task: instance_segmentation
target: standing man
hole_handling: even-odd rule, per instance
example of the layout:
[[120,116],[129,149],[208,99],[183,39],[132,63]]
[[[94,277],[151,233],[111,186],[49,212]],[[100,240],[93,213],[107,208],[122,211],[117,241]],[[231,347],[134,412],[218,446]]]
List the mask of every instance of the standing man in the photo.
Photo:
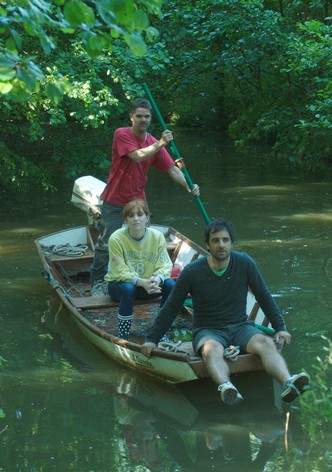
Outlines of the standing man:
[[163,172],[167,172],[170,177],[177,183],[181,185],[194,195],[199,195],[199,188],[196,183],[191,191],[182,173],[165,148],[173,140],[172,131],[165,130],[158,141],[147,131],[151,121],[151,105],[147,99],[136,99],[132,104],[130,112],[131,127],[118,128],[114,134],[112,149],[112,162],[107,184],[101,196],[102,203],[100,233],[96,243],[94,260],[91,270],[91,295],[101,295],[105,293],[104,286],[104,277],[107,272],[109,258],[108,253],[108,240],[111,234],[122,226],[122,211],[125,205],[135,199],[147,200],[144,189],[147,182],[147,173],[151,166]]
[[[291,402],[309,386],[309,376],[304,373],[290,375],[286,362],[274,344],[283,338],[286,344],[290,344],[291,336],[287,330],[279,308],[270,293],[254,261],[248,254],[233,251],[234,231],[233,225],[227,219],[210,223],[205,230],[205,241],[210,254],[191,263],[183,269],[170,296],[159,312],[142,348],[142,352],[149,357],[159,341],[175,319],[188,293],[192,295],[193,307],[193,346],[197,354],[202,357],[211,378],[217,385],[224,403],[234,405],[242,400],[242,396],[231,382],[228,366],[224,359],[224,350],[231,345],[239,345],[241,353],[250,353],[259,356],[267,373],[276,379],[283,387],[281,395],[283,401]],[[264,334],[247,319],[246,309],[248,288],[250,288],[275,331],[274,339]]]

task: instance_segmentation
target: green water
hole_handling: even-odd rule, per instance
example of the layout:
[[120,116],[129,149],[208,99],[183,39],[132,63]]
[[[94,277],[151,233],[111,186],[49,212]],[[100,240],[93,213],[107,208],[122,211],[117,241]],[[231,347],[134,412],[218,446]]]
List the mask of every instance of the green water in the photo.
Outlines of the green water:
[[[248,400],[238,409],[225,409],[217,400],[211,385],[192,385],[187,393],[164,387],[108,361],[80,336],[41,275],[41,264],[34,246],[34,238],[62,229],[87,223],[85,214],[70,204],[72,183],[62,183],[57,193],[52,195],[33,193],[16,205],[2,198],[0,226],[0,279],[1,295],[0,318],[0,417],[0,471],[38,471],[187,472],[215,470],[288,470],[285,443],[285,417],[271,406],[268,392],[267,404]],[[314,376],[311,366],[316,356],[322,354],[324,346],[321,334],[331,337],[332,236],[332,182],[312,180],[268,159],[264,150],[251,149],[241,154],[220,136],[198,132],[182,132],[177,138],[177,146],[182,153],[193,181],[200,184],[202,201],[211,218],[225,216],[234,222],[237,232],[236,249],[247,251],[255,258],[272,292],[277,298],[293,337],[291,346],[283,351],[292,372],[305,368]],[[169,224],[198,243],[203,244],[204,221],[195,200],[166,176],[151,170],[147,189],[148,199],[155,223]],[[290,445],[305,452],[309,442],[298,424],[296,408],[290,411],[291,428],[287,436]],[[321,444],[322,455],[328,446]],[[301,470],[313,470],[310,465]]]

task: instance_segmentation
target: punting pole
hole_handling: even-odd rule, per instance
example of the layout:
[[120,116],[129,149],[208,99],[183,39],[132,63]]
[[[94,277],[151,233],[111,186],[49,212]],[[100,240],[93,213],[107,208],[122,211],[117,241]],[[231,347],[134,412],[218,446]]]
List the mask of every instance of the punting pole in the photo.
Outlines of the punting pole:
[[[179,152],[173,139],[169,144],[171,151],[174,155],[176,157],[175,162],[176,164],[182,172],[190,189],[193,189],[194,185],[188,172],[185,165],[184,161]],[[149,100],[154,111],[163,130],[167,129],[166,125],[158,108],[146,83],[143,83],[143,88]],[[199,196],[194,196],[195,199],[198,205],[203,217],[206,224],[209,224],[211,221]]]

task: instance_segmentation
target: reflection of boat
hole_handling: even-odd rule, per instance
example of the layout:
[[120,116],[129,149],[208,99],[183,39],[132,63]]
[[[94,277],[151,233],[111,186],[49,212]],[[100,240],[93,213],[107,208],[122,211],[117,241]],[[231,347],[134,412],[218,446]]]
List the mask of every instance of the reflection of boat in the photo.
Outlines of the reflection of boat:
[[[67,316],[67,311],[61,307],[57,309],[51,302],[49,308],[45,313],[42,320],[50,330],[60,336],[62,345],[70,356],[81,362],[84,368],[79,369],[93,385],[98,385],[109,393],[111,397],[125,397],[127,403],[132,405],[151,414],[156,413],[182,425],[190,427],[196,422],[198,415],[198,409],[175,385],[162,382],[157,379],[145,376],[131,369],[124,369],[122,365],[109,359],[99,349],[95,348],[78,328],[73,318]],[[59,346],[55,346],[55,350],[59,351]]]
[[[70,312],[77,325],[87,338],[110,358],[137,370],[172,383],[182,382],[207,377],[207,373],[201,358],[194,355],[191,342],[179,342],[174,353],[167,345],[168,351],[162,348],[154,350],[153,356],[148,360],[141,352],[141,345],[148,327],[150,327],[158,306],[158,300],[149,303],[137,301],[130,342],[115,337],[117,318],[117,304],[108,295],[95,297],[90,295],[89,276],[89,268],[93,260],[94,243],[96,239],[96,230],[90,226],[82,226],[61,231],[42,237],[35,241],[47,279],[64,305]],[[170,227],[154,225],[153,227],[164,234],[173,264],[181,269],[187,264],[196,259],[204,256],[208,253],[192,241]],[[229,362],[231,374],[263,370],[260,358],[252,355],[241,355],[237,362]],[[251,319],[266,326],[267,322],[252,295],[248,292],[248,309]],[[179,330],[192,327],[190,313],[186,308],[173,326]],[[79,192],[76,187],[75,198],[78,199]]]
[[282,444],[281,440],[284,434],[284,426],[281,415],[276,408],[255,402],[238,405],[236,409],[223,408],[219,398],[207,404],[205,395],[196,392],[196,385],[191,387],[196,399],[195,404],[179,392],[179,386],[157,384],[153,382],[139,382],[127,372],[122,378],[113,401],[116,419],[121,429],[122,437],[126,439],[129,455],[135,447],[135,458],[139,457],[144,465],[154,470],[166,471],[165,458],[161,454],[161,442],[166,449],[168,458],[177,466],[176,470],[191,472],[219,470],[222,465],[227,466],[227,470],[265,470],[265,464]]
[[[284,431],[284,427],[281,415],[273,405],[270,399],[266,401],[248,398],[235,408],[228,408],[220,402],[220,396],[208,379],[174,385],[164,383],[129,369],[125,369],[119,363],[111,361],[92,345],[76,326],[74,318],[68,317],[65,309],[57,310],[57,304],[52,303],[43,320],[48,327],[59,334],[67,351],[87,367],[80,370],[82,376],[92,384],[106,392],[118,427],[118,441],[123,445],[120,454],[118,446],[114,453],[119,461],[124,460],[128,463],[143,464],[151,470],[172,470],[165,466],[169,463],[176,464],[178,469],[189,472],[218,470],[225,464],[230,470],[264,470],[264,465],[280,446]],[[260,377],[261,373],[254,372],[245,376],[252,389],[256,377]]]
[[215,389],[197,388],[199,381],[192,385],[190,397],[182,388],[183,384],[173,386],[134,376],[128,371],[123,375],[113,397],[114,411],[123,436],[128,441],[128,452],[135,446],[136,456],[140,456],[145,465],[153,459],[161,466],[151,470],[167,470],[161,464],[160,443],[164,442],[169,458],[183,470],[188,472],[218,470],[223,464],[233,470],[264,470],[266,463],[281,445],[284,432],[284,424],[279,411],[270,404],[257,403],[257,400],[238,405],[236,409],[225,408],[220,402],[219,395],[215,395]]

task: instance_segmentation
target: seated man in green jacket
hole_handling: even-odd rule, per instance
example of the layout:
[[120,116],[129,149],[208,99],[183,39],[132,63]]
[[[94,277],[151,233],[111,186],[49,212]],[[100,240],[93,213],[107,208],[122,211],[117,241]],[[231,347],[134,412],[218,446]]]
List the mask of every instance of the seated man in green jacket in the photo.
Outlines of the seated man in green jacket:
[[119,229],[112,234],[109,239],[109,269],[104,279],[108,282],[108,292],[113,299],[119,301],[118,328],[118,337],[125,339],[129,338],[133,314],[134,302],[136,298],[143,299],[155,298],[161,295],[161,306],[164,304],[175,283],[170,277],[172,267],[172,263],[167,251],[165,237],[161,232],[146,226],[148,225],[150,214],[146,204],[143,200],[137,199],[125,205],[122,215],[127,227]]
[[[231,382],[228,366],[224,359],[224,350],[231,345],[239,345],[242,353],[250,353],[259,356],[267,373],[271,375],[283,385],[282,396],[283,401],[288,402],[292,401],[308,387],[309,377],[304,372],[291,376],[284,359],[274,344],[282,338],[287,345],[291,342],[291,335],[287,330],[279,308],[270,293],[254,261],[248,254],[233,251],[234,231],[233,225],[225,219],[211,223],[205,230],[205,241],[210,254],[191,263],[183,269],[170,296],[155,321],[142,348],[142,352],[149,357],[159,341],[173,322],[189,293],[193,303],[193,345],[196,353],[202,357],[210,376],[217,385],[224,403],[234,405],[242,400],[242,396]],[[264,334],[247,319],[246,308],[248,287],[250,288],[259,304],[275,331],[274,339]]]

